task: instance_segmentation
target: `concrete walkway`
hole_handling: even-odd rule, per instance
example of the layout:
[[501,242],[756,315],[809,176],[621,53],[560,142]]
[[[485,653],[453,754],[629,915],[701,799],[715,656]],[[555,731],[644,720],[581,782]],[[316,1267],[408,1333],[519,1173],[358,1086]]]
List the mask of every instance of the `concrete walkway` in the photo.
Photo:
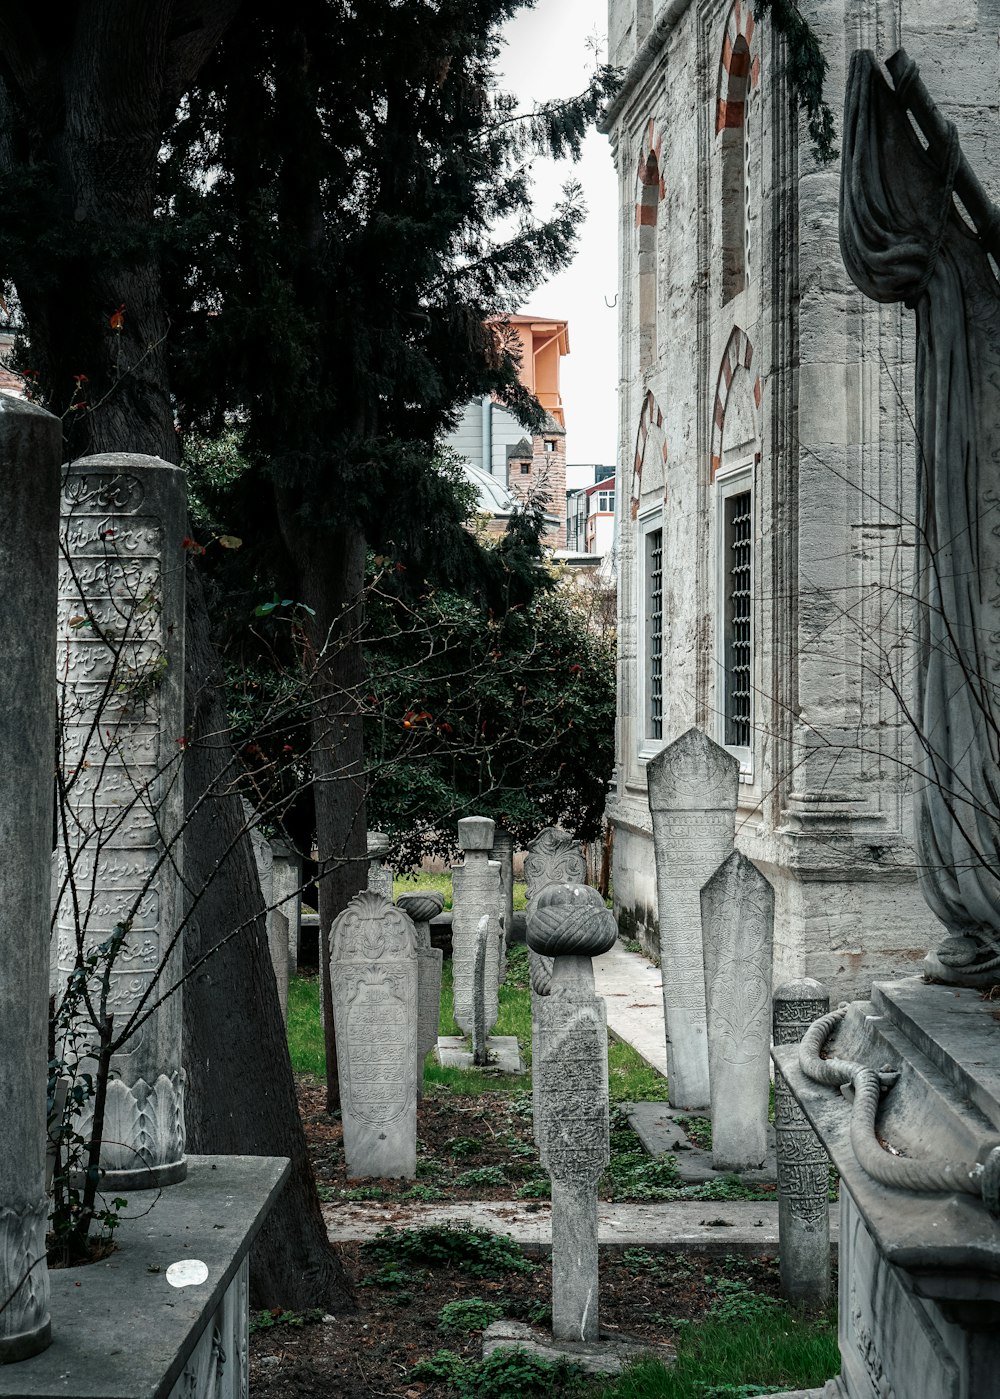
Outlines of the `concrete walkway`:
[[667,1071],[661,971],[640,954],[629,952],[618,941],[611,950],[594,960],[595,991],[606,1000],[609,1033],[615,1038],[630,1044],[650,1067],[665,1076]]
[[[679,1202],[598,1204],[599,1244],[612,1249],[641,1246],[716,1253],[776,1254],[778,1246],[777,1202]],[[322,1208],[332,1243],[368,1240],[388,1226],[396,1229],[441,1226],[482,1229],[507,1234],[530,1251],[543,1252],[551,1248],[551,1211],[548,1202],[534,1203],[506,1201],[417,1204],[390,1201],[328,1204]],[[831,1210],[831,1239],[838,1240],[837,1209]]]

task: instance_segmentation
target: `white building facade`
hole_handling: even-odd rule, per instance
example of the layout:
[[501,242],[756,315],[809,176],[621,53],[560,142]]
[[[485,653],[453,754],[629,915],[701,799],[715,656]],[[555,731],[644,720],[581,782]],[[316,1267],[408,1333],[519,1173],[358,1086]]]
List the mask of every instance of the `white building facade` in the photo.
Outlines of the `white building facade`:
[[[933,936],[933,921],[916,887],[908,790],[912,735],[906,716],[914,618],[909,602],[914,521],[912,318],[902,307],[867,303],[848,281],[838,247],[839,163],[819,165],[783,81],[784,51],[769,21],[754,23],[752,0],[609,0],[610,61],[626,70],[625,84],[605,119],[620,181],[620,435],[618,475],[619,706],[616,771],[608,810],[615,829],[614,890],[620,926],[657,951],[656,891],[644,767],[651,756],[694,724],[739,755],[742,770],[737,842],[775,884],[775,980],[809,974],[830,985],[836,999],[867,994],[872,978],[911,973]],[[884,55],[905,44],[987,188],[997,191],[996,6],[969,0],[802,0],[829,63],[826,92],[839,126],[847,62],[855,47]]]

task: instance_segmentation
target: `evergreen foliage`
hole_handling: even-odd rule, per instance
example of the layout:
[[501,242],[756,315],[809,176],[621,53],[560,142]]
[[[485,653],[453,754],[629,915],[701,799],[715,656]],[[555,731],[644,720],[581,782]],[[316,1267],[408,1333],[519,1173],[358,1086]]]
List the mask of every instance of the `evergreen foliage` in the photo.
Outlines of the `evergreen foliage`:
[[815,34],[793,0],[754,0],[754,19],[759,21],[770,15],[774,29],[784,37],[787,46],[786,79],[793,94],[806,115],[808,132],[818,159],[824,166],[836,159],[834,116],[823,96],[828,64]]

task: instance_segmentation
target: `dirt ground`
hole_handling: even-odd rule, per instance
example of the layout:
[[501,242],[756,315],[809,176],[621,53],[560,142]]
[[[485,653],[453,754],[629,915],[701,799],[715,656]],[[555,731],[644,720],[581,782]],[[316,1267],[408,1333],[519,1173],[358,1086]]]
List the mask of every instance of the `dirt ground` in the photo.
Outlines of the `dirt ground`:
[[[444,1347],[472,1360],[481,1357],[481,1330],[456,1331],[442,1324],[441,1311],[448,1303],[475,1298],[494,1304],[499,1316],[547,1325],[550,1305],[550,1266],[546,1255],[532,1257],[529,1271],[477,1277],[455,1265],[439,1266],[426,1258],[405,1258],[394,1247],[379,1258],[369,1245],[347,1244],[337,1247],[356,1290],[358,1310],[355,1315],[309,1319],[265,1317],[251,1336],[251,1389],[257,1399],[357,1399],[373,1395],[436,1399],[447,1391],[441,1383],[410,1377],[413,1366]],[[418,1108],[418,1181],[349,1182],[346,1178],[339,1122],[325,1115],[322,1087],[300,1082],[300,1104],[322,1196],[331,1201],[343,1198],[386,1200],[386,1225],[406,1219],[404,1199],[511,1200],[543,1176],[531,1136],[530,1094],[488,1093],[469,1098],[430,1088]],[[775,1260],[679,1255],[650,1249],[601,1250],[601,1327],[663,1344],[675,1338],[678,1322],[702,1317],[718,1295],[719,1278],[743,1280],[758,1290],[778,1294]]]

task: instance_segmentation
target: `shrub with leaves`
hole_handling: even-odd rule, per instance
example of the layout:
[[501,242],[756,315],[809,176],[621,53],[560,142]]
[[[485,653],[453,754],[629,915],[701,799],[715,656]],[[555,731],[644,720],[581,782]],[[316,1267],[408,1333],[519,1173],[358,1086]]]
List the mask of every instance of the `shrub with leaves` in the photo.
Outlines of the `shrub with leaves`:
[[443,1306],[438,1317],[438,1329],[442,1331],[468,1332],[483,1330],[493,1322],[500,1319],[505,1311],[501,1304],[476,1297],[449,1302]]
[[363,1246],[365,1253],[375,1261],[391,1266],[403,1264],[437,1268],[455,1268],[477,1277],[495,1277],[511,1272],[531,1272],[535,1265],[528,1260],[519,1246],[509,1236],[493,1234],[485,1230],[460,1230],[438,1225],[424,1228],[401,1230],[385,1229]]
[[530,1399],[555,1393],[570,1395],[583,1387],[584,1371],[565,1361],[553,1363],[520,1349],[503,1348],[495,1351],[482,1361],[466,1361],[452,1351],[443,1350],[416,1365],[410,1372],[411,1379],[443,1383],[456,1399]]

